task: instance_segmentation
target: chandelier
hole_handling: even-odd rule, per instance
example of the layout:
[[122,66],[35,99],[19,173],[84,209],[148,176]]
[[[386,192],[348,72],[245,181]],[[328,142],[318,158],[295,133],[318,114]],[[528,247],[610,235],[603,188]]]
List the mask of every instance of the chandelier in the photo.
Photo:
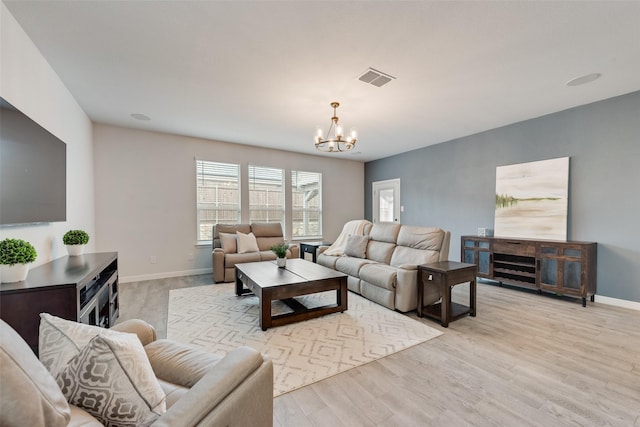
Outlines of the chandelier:
[[315,139],[315,146],[319,151],[330,152],[341,152],[353,150],[357,141],[357,135],[354,129],[351,130],[349,136],[345,137],[342,125],[339,124],[336,110],[339,106],[339,102],[333,102],[329,105],[334,109],[333,117],[331,119],[331,123],[325,137],[323,137],[323,133],[321,128],[317,128]]

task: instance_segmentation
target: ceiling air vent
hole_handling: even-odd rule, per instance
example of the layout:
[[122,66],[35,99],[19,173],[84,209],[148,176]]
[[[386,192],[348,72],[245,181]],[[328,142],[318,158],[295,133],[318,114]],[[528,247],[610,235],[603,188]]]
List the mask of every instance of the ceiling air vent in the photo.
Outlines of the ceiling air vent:
[[380,87],[386,84],[392,80],[395,80],[395,77],[379,71],[372,68],[368,68],[365,72],[358,77],[358,81],[359,80],[363,82],[368,83],[377,87]]

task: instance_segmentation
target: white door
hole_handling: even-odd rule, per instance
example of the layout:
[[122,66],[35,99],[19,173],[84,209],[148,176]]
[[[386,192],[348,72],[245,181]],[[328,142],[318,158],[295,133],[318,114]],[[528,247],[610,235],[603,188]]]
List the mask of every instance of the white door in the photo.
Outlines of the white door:
[[400,179],[393,179],[383,181],[373,182],[372,186],[373,202],[373,223],[400,223],[400,214],[401,210],[400,201]]

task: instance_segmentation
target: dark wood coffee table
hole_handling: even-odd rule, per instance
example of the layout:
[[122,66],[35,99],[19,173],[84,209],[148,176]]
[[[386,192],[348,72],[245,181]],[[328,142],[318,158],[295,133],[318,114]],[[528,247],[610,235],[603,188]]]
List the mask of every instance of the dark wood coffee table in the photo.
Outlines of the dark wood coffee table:
[[[267,261],[236,264],[236,294],[240,296],[252,292],[259,298],[260,312],[260,326],[264,331],[271,327],[279,326],[322,316],[327,314],[347,311],[347,275],[302,259],[287,259],[286,268],[277,268],[275,261]],[[300,296],[332,290],[336,290],[336,303],[312,308],[308,308],[294,298]],[[281,300],[294,311],[273,316],[271,306],[274,300]]]

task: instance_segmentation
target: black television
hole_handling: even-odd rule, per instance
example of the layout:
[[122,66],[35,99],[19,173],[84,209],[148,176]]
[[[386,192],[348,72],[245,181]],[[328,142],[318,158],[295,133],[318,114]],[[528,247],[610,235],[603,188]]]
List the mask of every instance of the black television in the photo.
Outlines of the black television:
[[66,144],[6,101],[0,97],[0,225],[12,225],[66,221]]

